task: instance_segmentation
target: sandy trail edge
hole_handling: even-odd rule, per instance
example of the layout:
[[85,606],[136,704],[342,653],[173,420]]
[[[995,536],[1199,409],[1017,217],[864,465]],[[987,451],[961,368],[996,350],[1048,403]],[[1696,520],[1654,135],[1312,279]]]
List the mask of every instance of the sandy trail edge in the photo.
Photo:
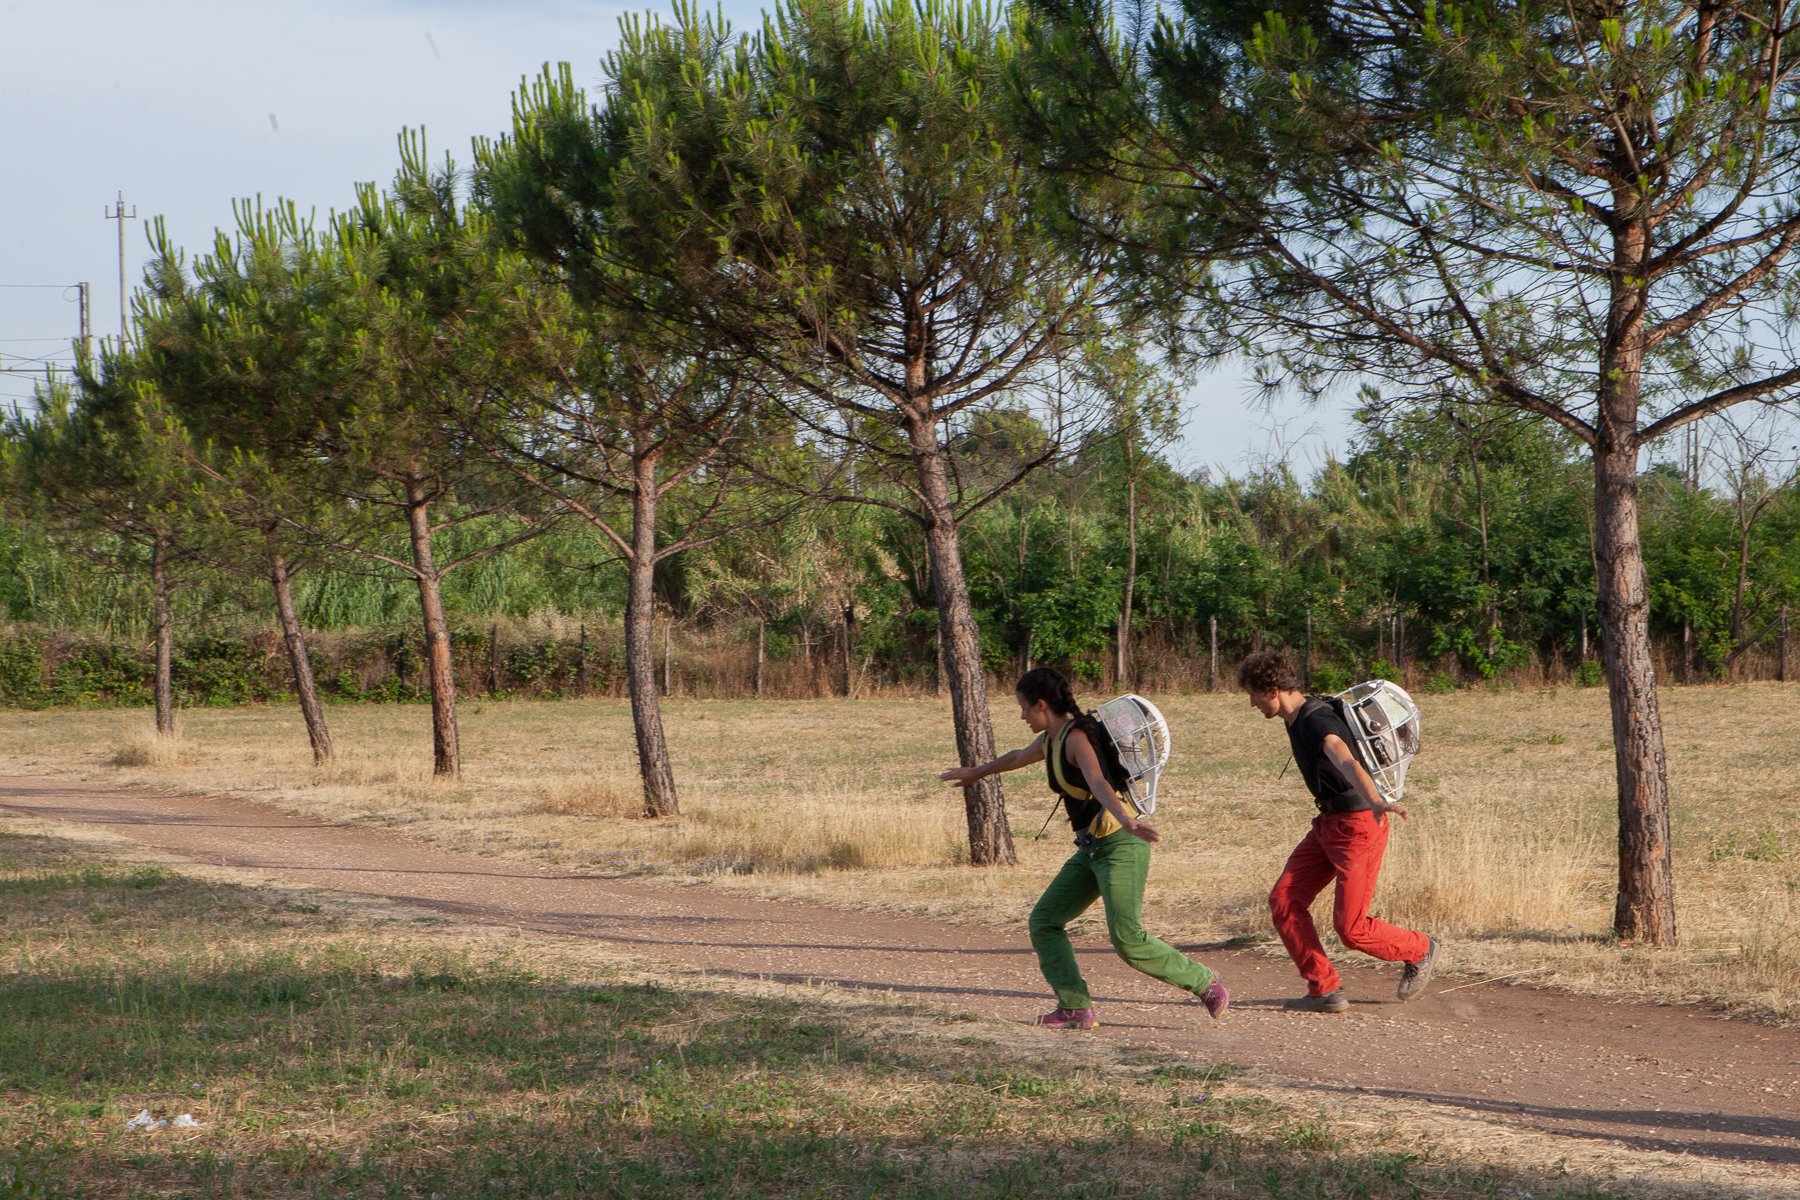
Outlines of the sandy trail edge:
[[[1617,1003],[1498,983],[1467,988],[1452,980],[1404,1007],[1393,1000],[1394,972],[1352,967],[1343,971],[1353,1010],[1338,1017],[1284,1014],[1279,1002],[1300,989],[1291,968],[1256,954],[1213,946],[1184,947],[1220,972],[1234,995],[1230,1020],[1216,1026],[1196,1003],[1130,971],[1090,934],[1080,951],[1108,1036],[1207,1060],[1239,1063],[1321,1092],[1357,1092],[1459,1108],[1553,1132],[1637,1148],[1764,1165],[1800,1177],[1800,1031],[1725,1021],[1693,1009]],[[1021,932],[950,926],[923,919],[846,912],[809,904],[749,899],[705,888],[564,871],[441,849],[383,830],[309,822],[258,804],[223,796],[184,796],[65,780],[0,776],[0,806],[36,817],[97,827],[196,862],[258,871],[295,884],[380,897],[484,922],[592,939],[628,952],[723,974],[866,989],[1024,1022],[1051,1003]]]

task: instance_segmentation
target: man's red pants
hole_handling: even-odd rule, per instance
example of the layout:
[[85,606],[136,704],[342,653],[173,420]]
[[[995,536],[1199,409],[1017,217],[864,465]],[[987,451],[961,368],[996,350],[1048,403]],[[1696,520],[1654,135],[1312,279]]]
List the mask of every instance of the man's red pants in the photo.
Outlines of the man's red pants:
[[1368,916],[1389,834],[1387,820],[1366,811],[1320,815],[1290,856],[1268,899],[1275,928],[1314,996],[1327,994],[1340,987],[1340,976],[1326,955],[1310,912],[1310,904],[1329,882],[1337,881],[1332,922],[1344,945],[1385,961],[1415,962],[1429,953],[1427,936]]

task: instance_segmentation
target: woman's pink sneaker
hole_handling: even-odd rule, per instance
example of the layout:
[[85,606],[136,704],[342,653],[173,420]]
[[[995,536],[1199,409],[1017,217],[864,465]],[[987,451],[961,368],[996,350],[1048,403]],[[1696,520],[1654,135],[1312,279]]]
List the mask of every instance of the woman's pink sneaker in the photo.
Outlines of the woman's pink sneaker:
[[1228,991],[1216,976],[1206,989],[1200,994],[1199,999],[1215,1022],[1224,1018],[1229,1007],[1230,1000]]
[[1039,1016],[1036,1020],[1037,1025],[1048,1028],[1082,1030],[1092,1029],[1099,1025],[1094,1009],[1090,1007],[1077,1009],[1059,1007],[1052,1012]]

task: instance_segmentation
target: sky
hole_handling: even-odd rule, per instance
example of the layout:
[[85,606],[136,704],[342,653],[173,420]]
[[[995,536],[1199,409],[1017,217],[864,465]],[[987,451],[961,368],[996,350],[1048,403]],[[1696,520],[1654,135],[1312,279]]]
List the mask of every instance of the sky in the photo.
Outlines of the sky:
[[[356,182],[389,180],[397,163],[396,137],[403,128],[423,127],[434,155],[468,163],[471,137],[503,132],[519,82],[549,62],[570,62],[578,81],[597,88],[602,57],[617,44],[619,17],[630,10],[670,11],[667,6],[576,0],[359,0],[157,0],[0,0],[0,99],[6,170],[0,203],[0,406],[27,396],[44,359],[67,363],[79,326],[76,282],[89,282],[94,334],[114,338],[119,332],[119,230],[123,224],[127,287],[135,287],[147,255],[149,220],[160,217],[176,245],[204,252],[218,228],[232,228],[234,200],[286,198],[320,215],[351,203]],[[1254,403],[1244,371],[1227,368],[1200,378],[1188,393],[1183,437],[1169,452],[1182,468],[1239,474],[1255,465],[1286,457],[1303,478],[1347,449],[1351,426],[1347,399],[1312,408]],[[728,0],[723,10],[739,29],[758,23],[758,0]],[[122,193],[126,221],[108,220]]]

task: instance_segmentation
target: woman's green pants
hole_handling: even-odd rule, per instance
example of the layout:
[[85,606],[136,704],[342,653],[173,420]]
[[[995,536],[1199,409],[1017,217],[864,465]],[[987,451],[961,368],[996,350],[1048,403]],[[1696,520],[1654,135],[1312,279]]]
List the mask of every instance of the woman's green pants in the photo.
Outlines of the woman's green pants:
[[1060,1008],[1091,1008],[1090,996],[1065,927],[1099,899],[1103,902],[1109,936],[1118,955],[1134,969],[1199,996],[1213,980],[1213,972],[1143,930],[1142,906],[1151,848],[1149,843],[1121,829],[1093,844],[1076,850],[1046,889],[1029,916],[1030,935],[1043,975],[1053,988]]

